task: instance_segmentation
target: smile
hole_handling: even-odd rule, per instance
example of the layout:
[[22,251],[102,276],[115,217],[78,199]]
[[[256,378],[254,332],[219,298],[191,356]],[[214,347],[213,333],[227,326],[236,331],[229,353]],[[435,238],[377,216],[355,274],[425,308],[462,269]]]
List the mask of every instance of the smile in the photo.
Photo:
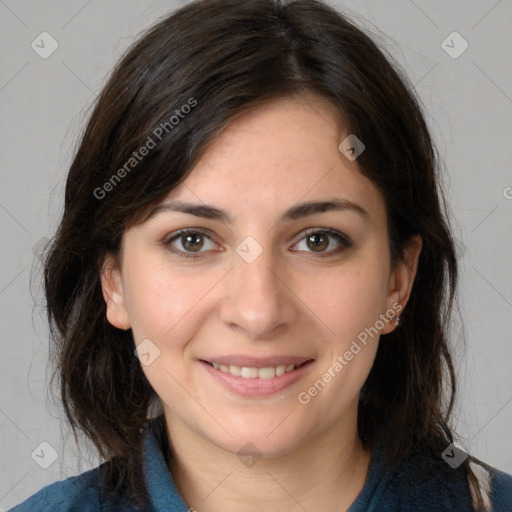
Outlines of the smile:
[[[269,397],[293,385],[308,374],[315,359],[295,358],[297,362],[290,362],[290,358],[281,358],[271,361],[252,361],[244,358],[243,362],[234,357],[231,361],[219,360],[214,361],[200,360],[201,365],[212,378],[232,393],[247,397]],[[287,359],[284,362],[278,359]]]
[[298,365],[294,364],[264,367],[259,368],[257,367],[252,367],[229,365],[207,362],[209,364],[215,369],[238,377],[247,378],[271,379],[292,371],[302,365]]

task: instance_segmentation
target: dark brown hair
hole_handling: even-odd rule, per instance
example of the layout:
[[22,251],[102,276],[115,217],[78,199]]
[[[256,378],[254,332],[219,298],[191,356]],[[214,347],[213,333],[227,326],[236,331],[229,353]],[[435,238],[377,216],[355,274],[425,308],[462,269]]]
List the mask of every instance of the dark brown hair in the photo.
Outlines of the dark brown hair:
[[[419,234],[423,241],[415,282],[399,328],[381,338],[376,359],[361,393],[358,423],[359,434],[365,446],[371,446],[378,430],[387,433],[388,468],[400,462],[413,446],[423,446],[436,459],[454,438],[448,421],[454,404],[455,380],[447,335],[457,280],[457,261],[442,193],[435,149],[420,107],[407,79],[366,34],[329,6],[315,0],[199,0],[190,3],[151,27],[120,60],[99,96],[79,144],[68,175],[62,221],[46,256],[44,280],[55,362],[62,402],[73,432],[83,431],[105,459],[105,487],[110,493],[116,488],[126,488],[136,501],[144,503],[145,492],[141,470],[142,430],[147,424],[147,412],[155,396],[135,356],[132,332],[117,329],[107,322],[99,272],[106,253],[118,254],[123,232],[186,177],[208,145],[236,117],[270,99],[311,91],[330,100],[348,129],[367,146],[357,160],[361,172],[376,184],[386,201],[392,265],[400,260],[412,235]],[[129,160],[151,140],[156,143],[144,158]],[[154,423],[165,447],[165,425],[162,417]],[[474,485],[475,478],[467,460],[462,465]]]

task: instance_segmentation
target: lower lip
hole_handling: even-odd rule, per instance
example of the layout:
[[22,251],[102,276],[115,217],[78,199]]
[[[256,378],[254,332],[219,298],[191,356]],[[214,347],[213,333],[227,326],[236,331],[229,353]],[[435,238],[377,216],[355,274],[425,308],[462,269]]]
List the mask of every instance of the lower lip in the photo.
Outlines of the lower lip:
[[246,378],[233,375],[230,373],[215,369],[207,363],[203,361],[200,362],[209,374],[216,379],[230,391],[242,396],[253,397],[263,397],[270,396],[290,386],[299,380],[308,372],[313,360],[311,360],[302,366],[283,375],[274,377],[270,379],[252,378]]

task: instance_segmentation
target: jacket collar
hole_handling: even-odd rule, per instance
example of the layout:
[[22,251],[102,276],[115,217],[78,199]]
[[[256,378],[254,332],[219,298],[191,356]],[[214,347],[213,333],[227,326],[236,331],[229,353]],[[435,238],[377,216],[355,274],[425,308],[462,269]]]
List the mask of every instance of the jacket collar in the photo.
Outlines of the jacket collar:
[[154,435],[151,429],[147,429],[144,438],[144,476],[151,504],[154,512],[188,512],[190,511],[176,487],[164,459],[162,452]]

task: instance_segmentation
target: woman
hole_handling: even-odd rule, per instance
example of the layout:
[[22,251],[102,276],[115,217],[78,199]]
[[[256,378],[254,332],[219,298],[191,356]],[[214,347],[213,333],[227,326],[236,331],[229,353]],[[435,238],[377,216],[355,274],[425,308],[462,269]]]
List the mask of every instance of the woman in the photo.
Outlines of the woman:
[[62,221],[45,260],[45,288],[63,405],[74,432],[84,432],[106,461],[98,468],[47,487],[12,510],[207,511],[299,510],[318,511],[424,511],[511,510],[512,477],[477,460],[455,445],[449,421],[456,386],[447,333],[457,280],[457,259],[437,180],[437,163],[431,137],[411,88],[368,37],[336,11],[317,1],[212,0],[192,2],[151,28],[120,60],[97,102],[69,172]]

